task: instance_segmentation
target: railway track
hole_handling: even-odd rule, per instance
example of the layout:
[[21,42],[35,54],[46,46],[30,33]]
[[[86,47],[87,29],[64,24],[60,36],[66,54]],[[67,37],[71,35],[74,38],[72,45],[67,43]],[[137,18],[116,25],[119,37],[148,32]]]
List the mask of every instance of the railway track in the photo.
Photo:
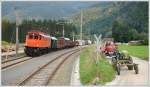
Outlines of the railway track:
[[[8,55],[4,54],[6,55],[2,54],[1,56],[1,60],[4,61],[11,60],[13,58],[17,55],[15,54],[6,54]],[[18,53],[18,57],[26,56],[25,55],[24,51],[23,53]],[[6,56],[7,56],[7,60],[6,60]]]
[[24,85],[31,85],[29,86],[34,85],[47,85],[51,80],[57,71],[60,67],[70,56],[79,51],[78,49],[74,49],[76,50],[72,50],[68,52],[66,52],[58,56],[52,60],[47,62],[47,63],[37,69],[33,71],[30,75],[26,76],[27,77],[17,83],[16,85],[21,85],[19,86]]
[[31,57],[22,56],[22,57],[17,58],[5,61],[3,61],[1,67],[2,65],[1,69],[6,69],[7,68],[18,64],[29,60],[33,58]]
[[2,60],[2,64],[12,61],[20,59],[26,57],[26,55],[25,55],[15,58],[4,60]]
[[[1,69],[5,69],[18,64],[32,59],[35,57],[27,57],[26,55],[22,55],[24,56],[21,56],[17,58],[9,59],[1,62]],[[14,57],[14,56],[13,55],[13,57]]]

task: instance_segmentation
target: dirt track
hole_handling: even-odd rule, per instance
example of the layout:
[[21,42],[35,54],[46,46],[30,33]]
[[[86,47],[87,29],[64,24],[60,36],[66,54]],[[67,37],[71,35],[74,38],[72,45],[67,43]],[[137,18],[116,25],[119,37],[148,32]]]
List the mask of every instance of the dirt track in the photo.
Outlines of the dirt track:
[[126,68],[128,67],[123,67],[121,68],[121,72],[120,76],[116,75],[116,77],[113,81],[106,84],[107,85],[148,85],[148,79],[149,75],[148,74],[149,71],[148,68],[149,70],[148,65],[148,61],[142,60],[138,58],[134,57],[133,56],[133,61],[138,64],[140,65],[138,65],[139,69],[139,74],[135,74],[135,71],[133,70],[130,71]]

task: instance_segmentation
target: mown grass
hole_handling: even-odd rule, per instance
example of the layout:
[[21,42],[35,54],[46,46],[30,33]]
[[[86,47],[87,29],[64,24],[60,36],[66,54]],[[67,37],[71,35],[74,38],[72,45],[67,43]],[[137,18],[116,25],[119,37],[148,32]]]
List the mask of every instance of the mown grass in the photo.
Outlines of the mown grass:
[[[10,43],[6,41],[1,41],[1,45],[4,47],[15,45],[15,43]],[[19,47],[24,47],[24,43],[19,43]]]
[[5,41],[3,41],[0,43],[4,46],[5,45],[9,45],[9,43]]
[[127,50],[129,53],[131,55],[145,60],[148,60],[148,46],[138,46],[124,45],[119,45],[119,50]]
[[104,59],[102,60],[98,63],[99,70],[100,76],[100,77],[99,83],[102,84],[106,84],[104,83],[108,82],[112,81],[115,76],[115,71],[110,63]]
[[98,62],[98,66],[97,67],[94,59],[94,58],[96,54],[93,54],[94,49],[95,51],[94,46],[91,46],[86,48],[85,49],[81,54],[80,57],[80,79],[82,84],[85,85],[93,85],[93,82],[97,76],[97,69],[98,67],[98,72],[99,80],[95,82],[97,83],[95,84],[105,84],[105,83],[110,81],[113,80],[114,76],[115,78],[115,72],[111,64],[107,63],[109,62],[104,59],[99,60]]

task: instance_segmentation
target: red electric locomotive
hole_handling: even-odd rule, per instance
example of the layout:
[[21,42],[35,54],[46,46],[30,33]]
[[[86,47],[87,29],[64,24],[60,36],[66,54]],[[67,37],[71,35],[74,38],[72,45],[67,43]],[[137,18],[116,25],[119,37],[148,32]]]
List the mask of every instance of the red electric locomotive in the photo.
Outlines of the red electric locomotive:
[[32,32],[28,32],[26,36],[25,45],[25,53],[29,56],[36,56],[44,53],[48,53],[49,50],[51,46],[51,40],[50,36],[45,34],[45,33],[38,31],[30,31]]
[[72,41],[68,38],[61,37],[57,39],[58,38],[52,37],[51,37],[48,35],[42,32],[38,31],[31,31],[27,33],[25,43],[25,50],[24,48],[25,53],[29,56],[38,56],[42,54],[47,53],[50,51],[58,50],[64,48],[74,47],[76,45],[74,41]]

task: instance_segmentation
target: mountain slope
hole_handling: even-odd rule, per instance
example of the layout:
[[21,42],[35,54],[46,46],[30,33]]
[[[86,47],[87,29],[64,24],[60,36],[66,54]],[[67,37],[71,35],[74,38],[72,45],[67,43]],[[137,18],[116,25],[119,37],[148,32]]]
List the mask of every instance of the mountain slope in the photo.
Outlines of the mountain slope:
[[39,19],[57,19],[61,18],[65,16],[67,16],[79,11],[82,8],[86,8],[96,3],[97,2],[79,2],[63,1],[64,2],[58,1],[60,2],[56,1],[3,1],[2,4],[2,17],[4,17],[10,20],[10,21],[15,20],[14,9],[16,7],[20,10],[21,14],[21,17],[24,19],[36,18]]
[[[116,21],[124,23],[132,27],[138,31],[139,33],[142,32],[147,32],[148,30],[148,2],[103,2],[92,6],[89,8],[85,8],[83,11],[83,25],[84,33],[87,34],[92,34],[90,35],[97,34],[102,34],[107,37],[112,35],[112,28],[114,21]],[[75,22],[79,29],[80,17],[80,11],[72,16]]]

